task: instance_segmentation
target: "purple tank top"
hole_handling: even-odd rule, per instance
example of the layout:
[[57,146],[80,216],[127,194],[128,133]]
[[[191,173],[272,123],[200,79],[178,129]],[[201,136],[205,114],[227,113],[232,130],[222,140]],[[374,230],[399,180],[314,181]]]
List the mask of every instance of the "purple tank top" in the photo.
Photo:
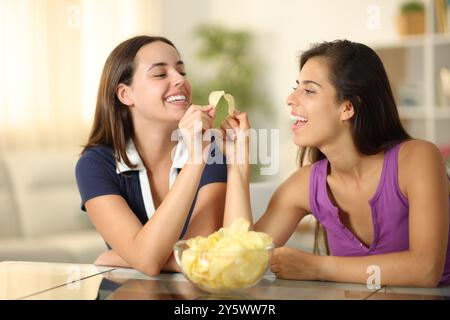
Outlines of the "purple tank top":
[[[310,182],[310,207],[314,216],[323,226],[327,232],[328,243],[331,255],[338,256],[362,256],[404,251],[409,249],[409,207],[407,198],[400,192],[398,181],[398,153],[401,143],[386,151],[380,181],[374,196],[368,201],[372,211],[373,234],[373,240],[369,247],[365,246],[341,221],[339,217],[339,209],[335,207],[329,198],[327,190],[327,182],[328,160],[324,159],[315,163],[311,169]],[[450,284],[450,232],[444,273],[439,284]]]

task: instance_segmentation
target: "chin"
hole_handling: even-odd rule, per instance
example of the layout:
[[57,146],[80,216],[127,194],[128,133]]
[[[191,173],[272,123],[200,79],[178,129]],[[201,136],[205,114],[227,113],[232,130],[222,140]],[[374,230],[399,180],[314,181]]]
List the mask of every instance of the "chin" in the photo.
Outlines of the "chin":
[[308,147],[312,145],[308,143],[307,142],[304,138],[294,137],[293,141],[296,146],[301,147]]
[[180,109],[176,110],[172,109],[173,110],[167,110],[167,113],[171,119],[177,119],[178,121],[182,119],[187,110],[187,109],[184,110]]

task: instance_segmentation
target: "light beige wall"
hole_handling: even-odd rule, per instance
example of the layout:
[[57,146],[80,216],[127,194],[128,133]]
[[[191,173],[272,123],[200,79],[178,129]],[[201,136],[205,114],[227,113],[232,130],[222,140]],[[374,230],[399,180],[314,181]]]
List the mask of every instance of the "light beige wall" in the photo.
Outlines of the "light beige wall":
[[96,97],[101,71],[108,55],[119,42],[136,34],[161,32],[161,0],[1,0],[0,8],[0,149],[58,148],[78,146],[86,142],[87,135],[94,113]]
[[[195,64],[194,53],[197,45],[192,40],[192,30],[196,25],[204,23],[219,23],[237,29],[250,29],[256,37],[255,47],[262,61],[260,83],[261,90],[266,92],[277,111],[276,124],[280,129],[282,178],[286,176],[295,169],[295,148],[291,142],[290,125],[285,100],[297,76],[297,55],[313,42],[343,38],[366,42],[381,41],[395,37],[395,16],[400,0],[318,0],[314,1],[298,0],[185,0],[77,0],[73,1],[35,0],[20,2],[13,0],[3,0],[2,5],[9,4],[12,11],[4,10],[0,13],[1,39],[0,59],[2,74],[0,90],[14,93],[4,98],[0,93],[0,104],[9,106],[7,116],[28,120],[28,124],[16,132],[14,137],[2,134],[0,138],[0,144],[7,145],[15,138],[19,144],[36,144],[33,140],[45,136],[47,145],[58,145],[59,141],[71,141],[78,144],[82,142],[80,134],[86,135],[87,130],[67,123],[82,123],[88,128],[92,119],[100,74],[105,60],[111,49],[122,40],[138,33],[162,34],[173,40],[181,52],[191,74],[202,73],[202,66]],[[373,13],[367,12],[371,5],[379,9],[381,22],[380,29],[367,28]],[[6,56],[13,50],[18,57],[24,57],[19,65]],[[79,6],[80,21],[71,20],[74,16],[68,9]],[[14,10],[34,5],[33,10],[25,10],[29,16],[20,16]],[[28,59],[30,49],[36,62]],[[69,28],[70,22],[75,23],[75,28]],[[3,32],[9,28],[3,27],[10,24],[9,33]],[[34,70],[31,77],[26,70]],[[15,29],[14,22],[21,23]],[[5,130],[5,121],[1,123]]]
[[[395,19],[401,0],[320,0],[313,1],[301,0],[207,0],[194,0],[188,1],[166,0],[163,6],[164,17],[162,32],[175,42],[192,68],[201,70],[201,66],[195,65],[193,54],[196,45],[189,40],[191,28],[200,23],[218,23],[237,29],[248,29],[254,32],[256,39],[255,46],[265,63],[262,67],[264,76],[261,80],[262,89],[268,93],[277,112],[278,117],[277,121],[280,132],[281,149],[280,156],[280,174],[278,178],[284,178],[296,169],[295,161],[296,147],[291,143],[290,122],[284,102],[296,79],[298,67],[297,58],[300,51],[308,48],[311,43],[343,38],[366,43],[379,42],[396,38]],[[377,29],[377,16],[378,12],[380,19],[379,29]]]

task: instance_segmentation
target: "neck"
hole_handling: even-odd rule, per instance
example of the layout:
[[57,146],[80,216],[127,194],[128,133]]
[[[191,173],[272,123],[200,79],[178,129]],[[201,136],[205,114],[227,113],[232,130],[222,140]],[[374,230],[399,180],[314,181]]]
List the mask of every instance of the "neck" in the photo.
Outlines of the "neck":
[[172,162],[171,155],[173,150],[177,144],[177,141],[171,141],[172,133],[177,129],[177,125],[171,125],[154,123],[150,124],[147,123],[145,126],[135,128],[134,133],[134,143],[147,169],[151,171],[151,168],[159,167],[162,165],[166,165]]
[[364,155],[359,152],[354,144],[352,138],[347,141],[338,142],[324,147],[320,149],[325,155],[330,163],[331,175],[336,177],[342,180],[353,181],[357,182],[374,173],[379,168],[375,165],[384,157],[383,153],[372,155]]

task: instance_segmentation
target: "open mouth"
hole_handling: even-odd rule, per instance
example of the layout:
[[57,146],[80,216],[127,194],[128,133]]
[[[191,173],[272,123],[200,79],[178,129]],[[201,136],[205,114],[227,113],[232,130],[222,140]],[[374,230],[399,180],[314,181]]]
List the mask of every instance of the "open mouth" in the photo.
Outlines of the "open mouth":
[[304,117],[298,115],[292,114],[291,115],[291,120],[295,121],[294,122],[292,125],[292,129],[294,130],[299,128],[305,125],[308,121],[308,119]]
[[180,104],[185,105],[187,102],[187,97],[185,95],[179,94],[181,95],[174,95],[167,97],[165,101],[172,104]]

